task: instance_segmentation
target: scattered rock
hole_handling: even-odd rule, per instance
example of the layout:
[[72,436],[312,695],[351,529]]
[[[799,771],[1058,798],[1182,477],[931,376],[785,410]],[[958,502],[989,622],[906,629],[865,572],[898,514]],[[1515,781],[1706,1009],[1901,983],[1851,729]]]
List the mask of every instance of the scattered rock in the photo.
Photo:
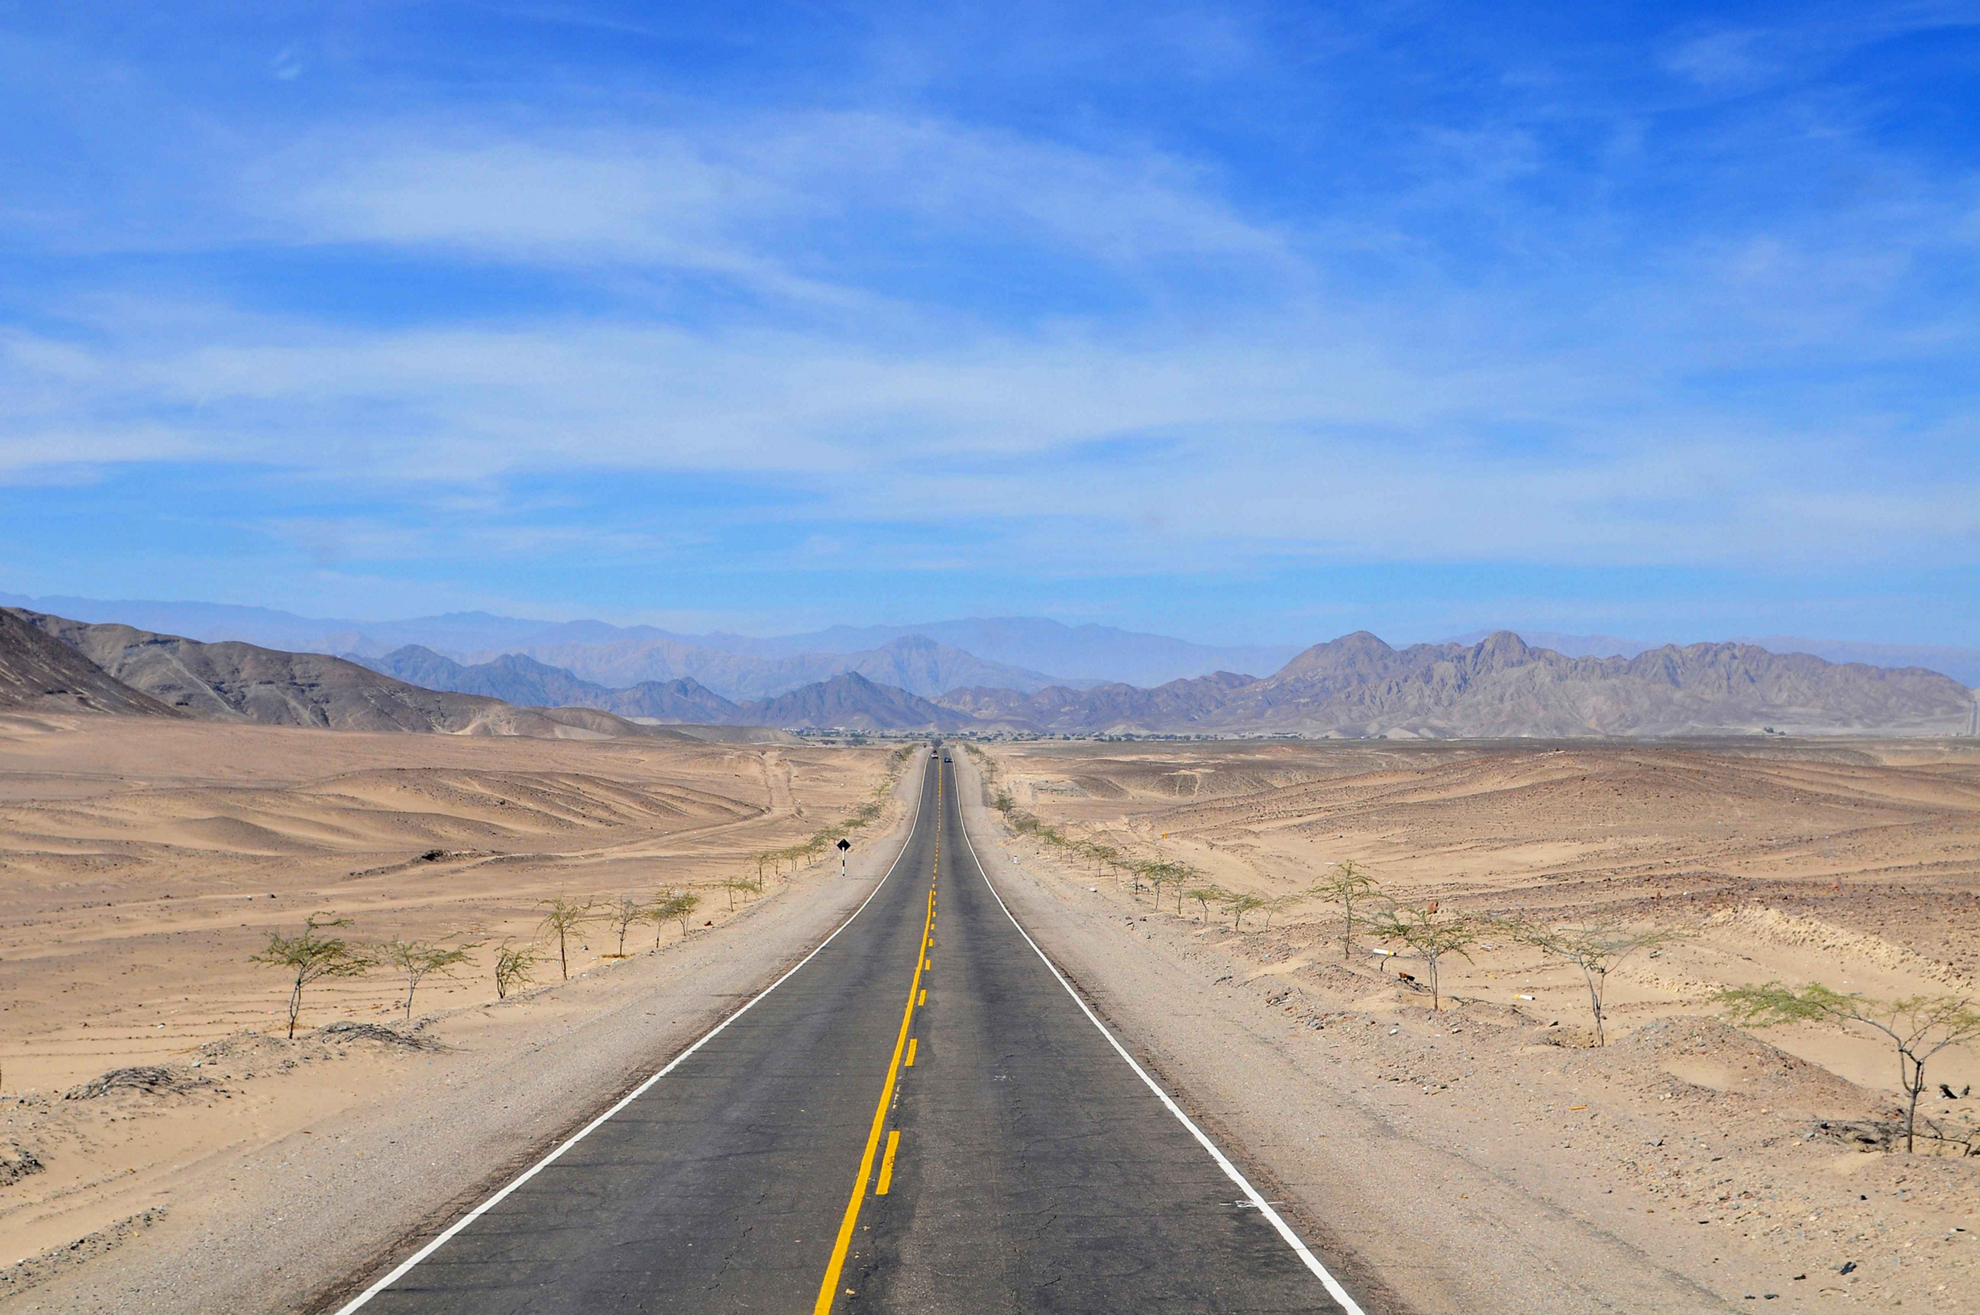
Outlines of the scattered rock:
[[156,1094],[178,1090],[189,1084],[177,1078],[168,1068],[161,1066],[132,1066],[110,1070],[84,1084],[68,1089],[64,1099],[75,1100],[101,1097],[114,1090],[128,1088]]
[[340,1041],[367,1040],[414,1050],[437,1050],[445,1048],[437,1039],[423,1035],[416,1028],[408,1031],[372,1023],[345,1020],[330,1023],[316,1030],[317,1035],[326,1039],[333,1038]]
[[1836,1120],[1818,1122],[1810,1130],[1805,1139],[1822,1138],[1838,1142],[1866,1152],[1892,1150],[1900,1133],[1900,1127],[1895,1121],[1877,1120]]
[[0,1270],[0,1299],[22,1292],[108,1251],[165,1218],[169,1207],[157,1206],[126,1218],[106,1228],[83,1236],[65,1246],[41,1253]]
[[44,1167],[33,1150],[17,1145],[0,1149],[0,1185],[8,1185],[28,1176],[43,1171]]

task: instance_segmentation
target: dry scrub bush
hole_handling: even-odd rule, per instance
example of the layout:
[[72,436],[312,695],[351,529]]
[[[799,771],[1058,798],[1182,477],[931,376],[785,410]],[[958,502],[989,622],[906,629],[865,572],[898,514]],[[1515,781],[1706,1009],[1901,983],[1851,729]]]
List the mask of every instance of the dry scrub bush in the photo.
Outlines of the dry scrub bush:
[[1893,1044],[1898,1061],[1900,1085],[1907,1098],[1904,1120],[1905,1151],[1914,1151],[1919,1098],[1926,1085],[1926,1063],[1946,1048],[1969,1045],[1980,1039],[1980,1012],[1970,997],[1914,996],[1887,1003],[1853,993],[1840,993],[1814,982],[1797,992],[1777,982],[1726,989],[1717,996],[1732,1017],[1746,1026],[1761,1027],[1804,1021],[1824,1022],[1849,1030],[1879,1034]]
[[350,926],[350,920],[312,912],[307,918],[302,932],[294,937],[283,937],[278,929],[270,931],[268,945],[248,961],[282,969],[292,977],[288,1002],[288,1037],[293,1040],[303,992],[307,985],[322,978],[358,976],[369,970],[376,962],[371,956],[343,939],[322,934],[326,929]]
[[1197,901],[1200,907],[1200,920],[1207,926],[1207,908],[1209,903],[1217,902],[1221,905],[1231,896],[1229,892],[1218,886],[1211,884],[1187,889],[1182,893],[1186,898]]
[[398,971],[408,985],[403,1007],[403,1018],[409,1022],[414,995],[419,984],[427,976],[432,974],[451,975],[452,969],[468,959],[470,951],[478,947],[481,942],[471,942],[454,948],[424,941],[412,941],[397,938],[377,946],[379,960]]
[[679,924],[683,940],[688,936],[687,920],[701,904],[700,896],[689,893],[674,891],[656,898],[646,909],[645,916],[655,924],[655,945],[658,949],[661,926],[668,921],[675,921]]
[[1636,952],[1656,949],[1686,939],[1689,934],[1678,930],[1632,930],[1610,922],[1582,928],[1549,927],[1525,923],[1508,924],[1509,935],[1542,951],[1545,955],[1574,965],[1582,971],[1589,993],[1597,1047],[1605,1045],[1605,993],[1609,975]]
[[604,913],[605,921],[616,929],[618,945],[617,954],[622,958],[625,954],[625,940],[629,927],[634,923],[644,919],[647,911],[646,905],[630,895],[622,894]]
[[1247,913],[1267,905],[1269,901],[1262,897],[1251,893],[1231,893],[1224,902],[1224,911],[1232,914],[1234,930],[1241,930],[1243,916]]
[[514,989],[533,982],[533,968],[540,956],[534,946],[517,946],[505,941],[497,950],[494,973],[498,999],[504,999]]
[[539,926],[539,934],[547,933],[556,937],[563,980],[568,980],[567,938],[574,930],[597,917],[596,901],[587,900],[582,903],[567,901],[562,896],[538,902],[538,906],[547,910]]
[[1433,907],[1394,906],[1365,923],[1378,939],[1402,943],[1415,952],[1423,964],[1428,987],[1433,997],[1433,1011],[1442,1008],[1438,972],[1443,955],[1456,954],[1470,960],[1469,948],[1479,940],[1479,927],[1473,920],[1460,916],[1438,916]]
[[1334,872],[1309,887],[1306,893],[1311,897],[1325,899],[1341,906],[1343,916],[1341,945],[1344,960],[1351,958],[1354,929],[1359,925],[1366,925],[1370,920],[1356,912],[1356,904],[1383,897],[1380,885],[1375,879],[1359,871],[1353,861],[1349,860],[1338,865]]

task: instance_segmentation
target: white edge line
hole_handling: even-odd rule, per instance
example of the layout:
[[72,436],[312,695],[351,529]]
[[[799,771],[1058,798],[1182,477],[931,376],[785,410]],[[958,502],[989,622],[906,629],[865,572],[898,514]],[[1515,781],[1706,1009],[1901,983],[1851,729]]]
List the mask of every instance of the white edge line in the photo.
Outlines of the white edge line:
[[[1348,1315],[1367,1314],[1282,1217],[1222,1151],[1139,1064],[1085,1002],[1010,911],[975,853],[965,821],[959,828],[988,889],[1014,927],[1121,1058],[1189,1132],[1248,1199],[1249,1203],[1262,1213]],[[959,821],[963,818],[963,804],[959,785],[957,802]]]
[[625,1108],[806,965],[862,913],[883,888],[909,850],[924,813],[918,800],[914,823],[897,856],[874,889],[855,911],[799,962],[644,1081],[614,1105],[414,1253],[355,1298],[337,1310],[336,1315],[350,1315],[379,1295],[454,1237]]

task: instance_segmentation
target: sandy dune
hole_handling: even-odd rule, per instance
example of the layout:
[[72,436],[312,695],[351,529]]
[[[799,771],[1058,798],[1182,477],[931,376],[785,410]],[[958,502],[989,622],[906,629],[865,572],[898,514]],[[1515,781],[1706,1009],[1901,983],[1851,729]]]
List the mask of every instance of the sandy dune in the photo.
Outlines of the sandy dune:
[[[1120,1022],[1157,1049],[1185,1089],[1206,1102],[1283,1180],[1299,1183],[1313,1218],[1418,1309],[1715,1309],[1775,1293],[1773,1309],[1829,1309],[1843,1297],[1948,1312],[1980,1311],[1980,1160],[1939,1142],[1912,1156],[1863,1151],[1861,1131],[1896,1108],[1896,1066],[1889,1046],[1810,1025],[1747,1032],[1720,1021],[1711,995],[1723,985],[1778,979],[1882,996],[1980,992],[1980,744],[1943,743],[1684,745],[999,745],[984,762],[998,790],[1048,823],[1141,856],[1184,860],[1229,889],[1279,897],[1352,858],[1406,902],[1562,923],[1607,919],[1684,931],[1689,940],[1623,966],[1609,989],[1611,1045],[1594,1050],[1580,975],[1499,936],[1444,968],[1445,1011],[1396,976],[1424,969],[1403,955],[1386,964],[1365,941],[1344,961],[1334,911],[1314,902],[1250,914],[1241,933],[1215,908],[1154,902],[1056,846],[995,826],[1038,918]],[[1980,1122],[1980,1048],[1939,1055],[1922,1114],[1951,1135],[1972,1136]],[[1494,1200],[1490,1225],[1464,1215],[1465,1200]],[[1946,1101],[1939,1082],[1977,1093]]]
[[[872,799],[889,774],[888,751],[639,739],[585,742],[362,734],[155,719],[19,714],[0,719],[0,1205],[1,1265],[109,1226],[151,1204],[174,1173],[220,1150],[267,1142],[386,1091],[408,1065],[431,1064],[417,1049],[357,1033],[275,1043],[246,1034],[281,1034],[285,986],[274,971],[247,962],[274,928],[293,933],[312,910],[348,917],[357,940],[465,938],[486,942],[454,978],[429,978],[416,997],[414,1017],[493,1000],[492,945],[536,934],[540,898],[607,898],[681,886],[704,897],[693,924],[728,924],[730,894],[715,883],[757,872],[750,855],[790,845]],[[399,1019],[404,986],[383,969],[363,977],[317,983],[305,995],[300,1026]],[[169,1065],[172,1081],[155,1090],[133,1085],[83,1100],[62,1096],[111,1069]],[[595,923],[570,943],[574,976],[617,953],[617,932]],[[626,941],[630,954],[653,947],[656,929],[635,924]],[[473,1021],[449,1025],[448,1043],[495,1025]],[[535,970],[539,985],[559,980],[554,954]]]

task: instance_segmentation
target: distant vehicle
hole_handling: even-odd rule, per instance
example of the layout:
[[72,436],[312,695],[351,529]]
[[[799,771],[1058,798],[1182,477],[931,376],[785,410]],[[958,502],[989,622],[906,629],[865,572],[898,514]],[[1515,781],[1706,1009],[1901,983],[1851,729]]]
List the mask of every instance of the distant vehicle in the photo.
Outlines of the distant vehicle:
[[949,755],[943,755],[942,760],[945,764],[953,761]]

